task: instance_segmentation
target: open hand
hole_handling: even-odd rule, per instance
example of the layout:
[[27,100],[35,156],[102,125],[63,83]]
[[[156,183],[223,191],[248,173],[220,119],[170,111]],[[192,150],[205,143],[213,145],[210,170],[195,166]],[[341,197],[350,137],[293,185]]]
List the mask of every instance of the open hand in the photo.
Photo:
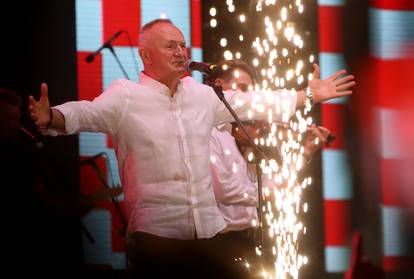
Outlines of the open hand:
[[354,76],[350,75],[346,75],[345,77],[340,77],[347,72],[344,70],[340,70],[324,80],[320,80],[320,70],[318,64],[313,64],[314,67],[313,78],[308,84],[313,94],[315,104],[331,99],[351,95],[353,91],[348,90],[355,85]]
[[36,101],[34,97],[33,96],[29,96],[29,104],[28,108],[32,119],[35,123],[39,131],[42,132],[46,130],[47,129],[51,119],[50,118],[50,106],[48,96],[48,88],[46,83],[42,83],[41,86],[41,95],[39,101]]

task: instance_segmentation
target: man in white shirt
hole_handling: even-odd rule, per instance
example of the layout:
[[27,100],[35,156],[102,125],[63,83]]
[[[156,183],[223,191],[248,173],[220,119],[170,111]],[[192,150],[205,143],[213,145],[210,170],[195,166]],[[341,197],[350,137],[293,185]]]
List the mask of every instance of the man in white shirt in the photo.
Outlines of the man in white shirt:
[[[211,135],[210,146],[212,183],[219,208],[227,224],[226,228],[221,231],[219,237],[221,243],[222,253],[226,255],[225,260],[238,274],[239,279],[249,275],[244,263],[254,261],[255,245],[254,238],[255,234],[253,230],[258,221],[257,211],[258,201],[258,189],[256,173],[256,165],[246,161],[246,156],[240,148],[240,142],[232,134],[232,124],[226,123],[214,128]],[[217,70],[210,75],[211,82],[221,86],[224,91],[231,90],[239,90],[247,93],[250,86],[251,89],[255,75],[253,71],[247,64],[240,60],[221,61],[217,66]],[[312,125],[308,130],[304,145],[304,152],[307,160],[326,142],[330,133],[328,129]],[[246,126],[247,131],[253,132],[258,127],[251,128]],[[315,143],[315,138],[319,139]]]
[[[145,25],[140,32],[139,45],[139,53],[144,65],[144,70],[141,74],[139,83],[121,79],[114,81],[111,86],[91,102],[87,101],[68,102],[50,109],[46,84],[42,84],[40,101],[29,96],[29,111],[39,130],[49,134],[72,134],[84,131],[109,133],[113,141],[124,191],[128,222],[127,250],[141,249],[138,256],[128,255],[129,259],[144,273],[156,272],[165,267],[170,268],[173,261],[177,271],[187,263],[178,261],[179,256],[170,251],[179,251],[183,240],[202,239],[209,239],[225,228],[226,223],[217,207],[212,189],[209,168],[209,141],[212,127],[232,121],[232,117],[210,87],[198,83],[190,77],[179,79],[185,74],[186,44],[182,32],[167,19],[158,19]],[[312,98],[315,103],[351,94],[348,88],[354,85],[352,76],[337,78],[345,72],[341,71],[327,79],[316,81],[312,87]],[[275,115],[275,119],[288,116],[298,107],[304,106],[308,97],[304,91],[286,93],[274,92],[281,101],[290,105],[283,115]],[[235,105],[237,99],[249,104],[254,95],[235,92],[227,98],[242,118],[247,119],[247,106]],[[151,258],[153,262],[143,262],[145,258]],[[162,248],[160,242],[167,242]]]

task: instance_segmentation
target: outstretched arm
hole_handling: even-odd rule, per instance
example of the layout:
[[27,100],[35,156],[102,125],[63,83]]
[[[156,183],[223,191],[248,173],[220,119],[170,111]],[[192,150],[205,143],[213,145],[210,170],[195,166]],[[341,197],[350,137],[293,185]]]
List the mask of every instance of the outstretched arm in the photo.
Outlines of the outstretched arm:
[[29,96],[29,104],[28,108],[32,119],[35,123],[37,127],[40,132],[45,132],[48,128],[52,128],[61,131],[65,131],[65,120],[63,115],[57,110],[51,108],[49,103],[48,94],[48,88],[46,83],[41,83],[41,95],[39,101],[36,101],[33,96]]
[[[313,78],[308,85],[313,95],[313,100],[315,104],[332,99],[345,96],[353,94],[350,88],[355,85],[354,76],[350,75],[345,75],[347,76],[339,78],[347,72],[344,70],[340,70],[324,80],[320,80],[320,70],[318,64],[313,64],[314,67]],[[300,91],[298,91],[297,108],[305,107],[308,98],[304,89]]]

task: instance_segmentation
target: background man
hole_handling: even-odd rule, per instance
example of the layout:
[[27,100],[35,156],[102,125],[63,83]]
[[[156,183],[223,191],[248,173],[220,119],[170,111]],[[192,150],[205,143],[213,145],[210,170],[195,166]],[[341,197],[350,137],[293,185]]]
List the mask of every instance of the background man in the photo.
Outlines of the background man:
[[[255,242],[254,222],[258,224],[257,216],[258,196],[256,169],[256,165],[248,162],[246,154],[242,154],[238,138],[232,135],[233,128],[231,123],[226,123],[212,129],[210,144],[212,183],[218,205],[227,225],[220,233],[220,238],[223,255],[227,256],[225,260],[231,268],[237,270],[240,278],[248,275],[247,270],[244,265],[245,261],[252,263],[255,257],[254,247],[259,244]],[[225,92],[232,92],[227,90],[239,90],[245,93],[254,86],[255,73],[246,63],[240,60],[221,61],[215,72],[210,75],[209,79],[217,85],[220,85]],[[330,131],[323,127],[317,127],[313,125],[308,131],[304,144],[306,157],[310,158],[326,141]],[[243,258],[241,270],[234,260]],[[258,128],[246,126],[247,130],[253,132]],[[316,144],[315,138],[319,139]],[[251,148],[245,152],[250,152]],[[238,125],[233,123],[234,127]]]

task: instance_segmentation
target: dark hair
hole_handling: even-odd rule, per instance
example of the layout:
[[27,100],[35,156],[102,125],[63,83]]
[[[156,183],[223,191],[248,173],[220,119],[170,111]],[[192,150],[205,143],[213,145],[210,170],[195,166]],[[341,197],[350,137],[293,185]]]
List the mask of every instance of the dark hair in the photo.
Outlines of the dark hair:
[[[217,70],[212,73],[209,77],[210,80],[213,81],[219,78],[225,80],[223,81],[228,82],[233,76],[233,71],[238,68],[246,72],[254,82],[255,81],[257,80],[256,75],[254,71],[248,64],[241,60],[233,59],[235,60],[224,60],[220,61],[217,65]],[[226,65],[228,67],[223,67]]]
[[154,26],[158,24],[164,23],[169,24],[175,26],[170,19],[164,19],[160,18],[151,21],[145,24],[141,29],[141,33],[146,31],[150,29]]
[[15,92],[5,88],[0,88],[0,103],[8,103],[14,106],[20,107],[19,106],[21,105],[22,101],[21,97],[15,93]]

